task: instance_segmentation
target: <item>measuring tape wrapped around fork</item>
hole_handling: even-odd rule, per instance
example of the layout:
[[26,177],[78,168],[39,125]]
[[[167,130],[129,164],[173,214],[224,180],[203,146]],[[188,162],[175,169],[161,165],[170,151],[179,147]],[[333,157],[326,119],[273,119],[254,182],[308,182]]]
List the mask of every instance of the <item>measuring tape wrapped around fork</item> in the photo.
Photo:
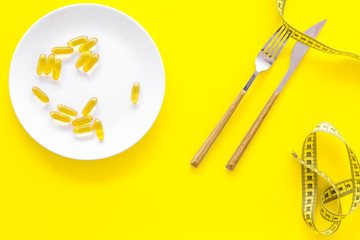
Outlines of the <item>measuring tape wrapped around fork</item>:
[[[360,166],[357,158],[355,154],[335,127],[327,122],[321,122],[306,138],[303,145],[302,159],[299,158],[295,152],[293,155],[302,165],[302,190],[303,194],[302,203],[302,208],[304,220],[309,227],[318,232],[325,235],[332,235],[339,227],[342,219],[343,219],[357,208],[360,203]],[[324,132],[336,137],[344,143],[348,153],[352,178],[336,183],[333,182],[329,176],[317,168],[317,132]],[[314,221],[314,214],[317,191],[317,177],[318,175],[324,178],[331,185],[321,194],[321,200],[320,215],[326,220],[332,223],[328,229],[320,232],[316,227]],[[350,210],[346,213],[342,213],[342,210],[340,198],[349,194],[353,194]],[[326,206],[326,204],[334,200],[338,200],[338,208],[336,212],[329,210]]]
[[343,51],[337,50],[328,46],[313,38],[305,34],[293,27],[288,23],[286,21],[283,16],[286,2],[286,0],[276,0],[277,8],[283,22],[283,25],[292,32],[291,37],[300,42],[308,46],[323,52],[336,55],[342,55],[354,58],[358,60],[360,60],[360,55],[354,53]]

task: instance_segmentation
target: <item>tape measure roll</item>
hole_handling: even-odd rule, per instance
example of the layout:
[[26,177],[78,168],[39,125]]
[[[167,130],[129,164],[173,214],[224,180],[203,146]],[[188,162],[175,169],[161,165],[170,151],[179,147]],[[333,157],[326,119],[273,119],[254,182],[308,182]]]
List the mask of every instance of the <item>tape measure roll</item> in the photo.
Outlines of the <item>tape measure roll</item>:
[[[321,122],[306,138],[303,145],[302,159],[299,158],[296,153],[292,153],[295,158],[302,164],[302,190],[303,194],[302,201],[302,208],[304,220],[307,225],[314,230],[324,235],[332,235],[339,227],[342,219],[343,219],[357,208],[360,203],[360,165],[355,154],[340,134],[337,129],[327,122]],[[316,137],[318,132],[324,132],[336,137],[344,143],[347,149],[349,159],[352,178],[342,181],[338,183],[334,183],[329,176],[317,168],[317,146]],[[324,178],[331,185],[321,194],[321,200],[320,215],[326,220],[333,224],[326,230],[320,232],[316,227],[314,221],[314,214],[317,192],[317,176],[319,175]],[[346,214],[342,213],[342,210],[340,198],[352,193],[353,195],[350,209]],[[326,204],[334,200],[338,200],[338,207],[337,212],[332,211],[327,208]]]
[[286,0],[276,0],[277,6],[278,11],[282,19],[283,23],[284,26],[292,31],[291,37],[292,37],[296,40],[305,44],[308,46],[323,52],[336,55],[342,55],[354,58],[358,60],[360,60],[360,55],[354,53],[343,51],[337,50],[328,46],[313,38],[307,35],[296,29],[286,22],[286,21],[283,16],[286,2]]

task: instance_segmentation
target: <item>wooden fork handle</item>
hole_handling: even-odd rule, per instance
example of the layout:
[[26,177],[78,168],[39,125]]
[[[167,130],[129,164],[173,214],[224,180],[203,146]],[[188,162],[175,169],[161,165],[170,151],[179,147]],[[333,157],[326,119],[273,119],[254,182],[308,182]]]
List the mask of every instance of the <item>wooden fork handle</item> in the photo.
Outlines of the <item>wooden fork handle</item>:
[[190,164],[196,168],[197,167],[198,167],[201,162],[215,141],[226,124],[231,117],[246,93],[246,91],[242,90],[238,96],[236,98],[227,111],[216,126],[204,143],[192,160]]
[[253,124],[249,130],[239,146],[236,150],[226,166],[226,168],[232,171],[236,166],[246,149],[250,143],[253,137],[262,123],[273,104],[277,98],[279,94],[279,92],[275,91],[268,101],[267,103]]

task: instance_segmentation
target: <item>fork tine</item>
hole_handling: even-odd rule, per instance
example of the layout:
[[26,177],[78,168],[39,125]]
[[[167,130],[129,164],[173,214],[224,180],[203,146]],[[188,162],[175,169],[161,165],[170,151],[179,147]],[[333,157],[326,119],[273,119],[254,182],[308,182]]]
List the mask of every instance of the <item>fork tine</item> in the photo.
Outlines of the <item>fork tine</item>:
[[286,32],[289,32],[288,35],[278,50],[275,55],[273,59],[275,60],[273,61],[275,61],[282,50],[285,44],[286,44],[292,33],[293,32],[289,30]]
[[272,50],[274,45],[276,44],[274,43],[277,43],[279,38],[281,37],[279,36],[282,36],[284,31],[286,30],[285,26],[284,28],[272,43],[271,45],[267,50],[265,54],[268,55],[268,53]]
[[282,25],[274,34],[268,41],[261,50],[261,52],[263,52],[275,37],[278,33],[284,26]]
[[269,55],[270,59],[271,58],[278,48],[280,44],[280,42],[281,44],[283,40],[285,36],[286,36],[289,31],[288,29],[278,42],[276,46],[274,47]]

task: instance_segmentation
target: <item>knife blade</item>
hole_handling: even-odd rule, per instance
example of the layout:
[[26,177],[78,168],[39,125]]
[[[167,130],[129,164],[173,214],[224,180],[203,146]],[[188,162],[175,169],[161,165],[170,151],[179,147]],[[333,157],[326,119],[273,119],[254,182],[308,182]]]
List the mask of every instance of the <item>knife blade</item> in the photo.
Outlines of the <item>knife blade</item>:
[[[290,60],[290,66],[286,74],[283,79],[280,83],[276,90],[280,93],[281,91],[296,68],[301,61],[304,56],[309,48],[310,47],[300,42],[297,42],[293,48]],[[316,38],[319,33],[323,27],[327,20],[324,20],[314,25],[304,32],[306,34],[314,38]]]

